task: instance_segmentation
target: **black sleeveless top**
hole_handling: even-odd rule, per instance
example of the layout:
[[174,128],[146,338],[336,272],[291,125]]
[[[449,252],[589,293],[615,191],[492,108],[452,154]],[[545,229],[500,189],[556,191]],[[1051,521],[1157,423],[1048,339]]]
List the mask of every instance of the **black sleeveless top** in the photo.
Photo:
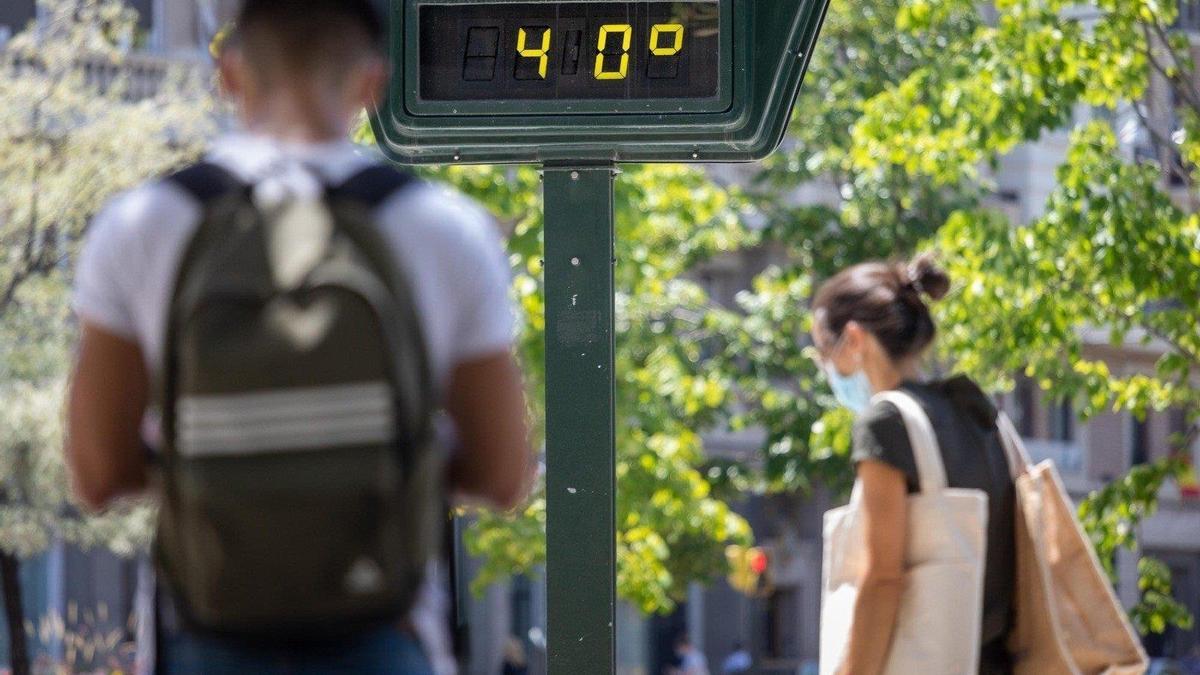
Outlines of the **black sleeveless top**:
[[[997,410],[987,396],[969,378],[961,377],[926,383],[906,383],[900,388],[917,400],[931,420],[941,450],[949,487],[981,490],[988,495],[988,519],[980,673],[1001,673],[1009,671],[1006,641],[1013,622],[1013,600],[1015,593],[1015,493],[1006,456],[996,425]],[[906,427],[898,409],[890,403],[882,402],[873,405],[855,421],[852,458],[856,463],[868,459],[881,461],[901,471],[906,476],[909,493],[918,492],[918,474]]]

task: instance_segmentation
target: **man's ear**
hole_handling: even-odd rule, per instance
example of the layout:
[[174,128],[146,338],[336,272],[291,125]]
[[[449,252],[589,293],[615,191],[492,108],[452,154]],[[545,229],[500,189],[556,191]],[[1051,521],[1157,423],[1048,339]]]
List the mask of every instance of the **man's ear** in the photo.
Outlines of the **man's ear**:
[[371,110],[382,103],[386,94],[390,72],[390,67],[388,61],[382,57],[370,57],[361,67],[359,80],[355,85],[357,90],[352,92],[356,104]]
[[237,99],[244,95],[246,86],[246,72],[244,55],[240,49],[234,46],[227,46],[221,50],[217,60],[217,67],[221,91],[230,98]]

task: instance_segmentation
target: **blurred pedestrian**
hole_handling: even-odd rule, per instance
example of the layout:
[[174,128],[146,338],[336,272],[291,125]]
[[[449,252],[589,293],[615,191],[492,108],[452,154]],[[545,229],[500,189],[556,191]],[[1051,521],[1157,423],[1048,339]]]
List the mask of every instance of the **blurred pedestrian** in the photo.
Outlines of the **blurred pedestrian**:
[[525,647],[521,640],[514,636],[510,636],[506,643],[504,651],[504,657],[502,667],[502,675],[528,675],[528,660]]
[[[932,423],[950,488],[976,489],[987,495],[986,560],[983,584],[982,634],[978,673],[1009,673],[1010,659],[1005,644],[1013,622],[1015,513],[1013,480],[997,427],[997,409],[975,383],[963,376],[940,380],[922,377],[922,361],[937,332],[926,301],[941,299],[951,287],[949,277],[927,256],[907,264],[866,263],[849,268],[827,281],[815,295],[813,337],[820,364],[838,401],[855,414],[852,457],[856,464],[866,549],[852,619],[848,649],[839,672],[872,675],[883,671],[895,633],[921,631],[922,616],[906,617],[913,625],[900,626],[898,612],[905,585],[906,546],[923,534],[908,530],[907,497],[919,491],[918,469],[904,418],[895,404],[872,398],[882,392],[900,391],[914,399]],[[962,603],[977,589],[963,588]]]
[[[363,108],[382,98],[388,77],[382,20],[369,0],[244,0],[233,37],[218,57],[222,86],[232,97],[245,130],[216,141],[203,162],[119,196],[94,221],[79,262],[74,301],[82,331],[72,387],[66,452],[76,493],[85,504],[99,510],[121,496],[151,488],[162,504],[156,549],[162,578],[158,669],[162,673],[426,673],[442,644],[421,627],[439,626],[425,569],[438,553],[443,488],[504,509],[522,500],[531,464],[522,381],[514,357],[507,260],[485,212],[461,197],[380,164],[347,139]],[[433,422],[443,408],[456,433],[439,435]],[[456,437],[452,456],[438,451]]]
[[753,664],[752,657],[741,642],[737,641],[733,645],[732,651],[726,658],[722,665],[722,674],[746,673],[751,671]]
[[681,633],[675,641],[675,654],[679,661],[678,666],[668,668],[668,675],[709,675],[707,658],[694,646],[686,633]]

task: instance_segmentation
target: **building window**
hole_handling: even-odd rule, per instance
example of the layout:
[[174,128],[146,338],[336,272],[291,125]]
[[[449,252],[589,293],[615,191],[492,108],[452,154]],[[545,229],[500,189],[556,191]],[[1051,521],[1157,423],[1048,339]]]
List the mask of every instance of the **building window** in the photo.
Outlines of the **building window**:
[[[1173,143],[1165,150],[1168,154],[1167,162],[1168,182],[1171,187],[1181,187],[1189,184],[1190,177],[1195,168],[1186,161],[1177,145]],[[1183,123],[1179,116],[1179,111],[1181,104],[1176,86],[1172,85],[1168,87],[1169,100],[1170,126],[1167,131],[1169,136],[1174,139],[1179,134],[1183,132]],[[1181,11],[1186,3],[1180,2]]]
[[679,604],[674,612],[669,615],[654,615],[649,619],[648,634],[648,643],[651,654],[650,662],[654,666],[650,673],[661,673],[666,671],[668,667],[675,668],[679,666],[679,660],[675,653],[675,642],[681,636],[689,633],[687,619],[689,611],[688,603],[684,602]]
[[1133,417],[1131,445],[1131,465],[1136,466],[1147,464],[1150,458],[1150,415],[1148,412],[1144,418]]
[[[512,635],[518,638],[523,642],[528,643],[531,629],[534,629],[533,602],[533,592],[532,583],[528,576],[519,575],[512,578],[510,600],[511,622]],[[525,644],[527,651],[530,645]]]
[[1037,397],[1034,382],[1027,378],[1019,378],[1014,392],[1015,404],[1015,425],[1022,436],[1028,438],[1034,438],[1036,433],[1035,422],[1035,413]]
[[38,16],[36,0],[3,0],[0,4],[0,35],[7,31],[8,37],[25,29],[29,22]]
[[1200,0],[1180,0],[1178,4],[1178,17],[1175,26],[1176,28],[1189,31],[1200,31]]
[[1187,436],[1189,429],[1188,417],[1186,411],[1181,409],[1172,409],[1169,413],[1169,420],[1170,446],[1172,453],[1187,453],[1190,448],[1188,442],[1190,440]]
[[1068,443],[1075,441],[1075,412],[1070,400],[1065,400],[1050,407],[1050,421],[1051,425],[1050,434],[1051,440]]
[[766,657],[775,660],[799,659],[801,655],[801,618],[799,614],[801,594],[799,587],[775,590],[767,598],[766,618],[767,624]]

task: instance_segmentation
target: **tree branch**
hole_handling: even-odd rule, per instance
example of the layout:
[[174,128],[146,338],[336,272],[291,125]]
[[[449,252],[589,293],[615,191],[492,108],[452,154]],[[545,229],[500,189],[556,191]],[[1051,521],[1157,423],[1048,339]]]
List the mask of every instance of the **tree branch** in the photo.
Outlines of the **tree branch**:
[[1185,72],[1191,73],[1191,68],[1185,68],[1183,60],[1171,44],[1170,39],[1165,27],[1159,21],[1155,21],[1151,24],[1175,66],[1176,75],[1172,78],[1176,85],[1185,89],[1192,107],[1200,115],[1200,91],[1193,80],[1189,77],[1184,76]]
[[1177,339],[1151,323],[1142,319],[1137,315],[1126,314],[1106,303],[1087,289],[1075,284],[1065,285],[1052,283],[1051,287],[1056,289],[1060,292],[1075,293],[1083,297],[1113,320],[1123,321],[1140,328],[1153,337],[1164,342],[1191,363],[1193,367],[1200,368],[1200,352],[1195,351],[1183,344]]
[[[1169,67],[1161,62],[1157,57],[1154,48],[1151,43],[1152,38],[1147,25],[1143,23],[1143,28],[1146,40],[1146,46],[1141,50],[1154,70],[1166,79],[1168,83],[1174,85],[1176,93],[1180,94],[1193,109],[1200,113],[1200,94],[1193,87],[1187,86],[1179,74],[1178,66],[1173,74]],[[1175,58],[1168,44],[1167,49]]]
[[14,272],[13,276],[9,280],[0,296],[0,318],[2,318],[12,306],[16,293],[20,285],[31,276],[28,268],[23,268]]
[[[1186,187],[1191,188],[1194,184],[1193,172],[1183,165],[1181,156],[1175,149],[1175,143],[1162,135],[1159,131],[1155,129],[1138,104],[1134,103],[1132,107],[1141,125],[1150,134],[1156,155],[1161,158],[1166,154],[1169,167],[1167,171],[1172,171],[1181,177]],[[1188,197],[1192,211],[1200,210],[1200,204],[1197,200],[1197,196],[1193,194],[1193,190],[1187,189]]]

